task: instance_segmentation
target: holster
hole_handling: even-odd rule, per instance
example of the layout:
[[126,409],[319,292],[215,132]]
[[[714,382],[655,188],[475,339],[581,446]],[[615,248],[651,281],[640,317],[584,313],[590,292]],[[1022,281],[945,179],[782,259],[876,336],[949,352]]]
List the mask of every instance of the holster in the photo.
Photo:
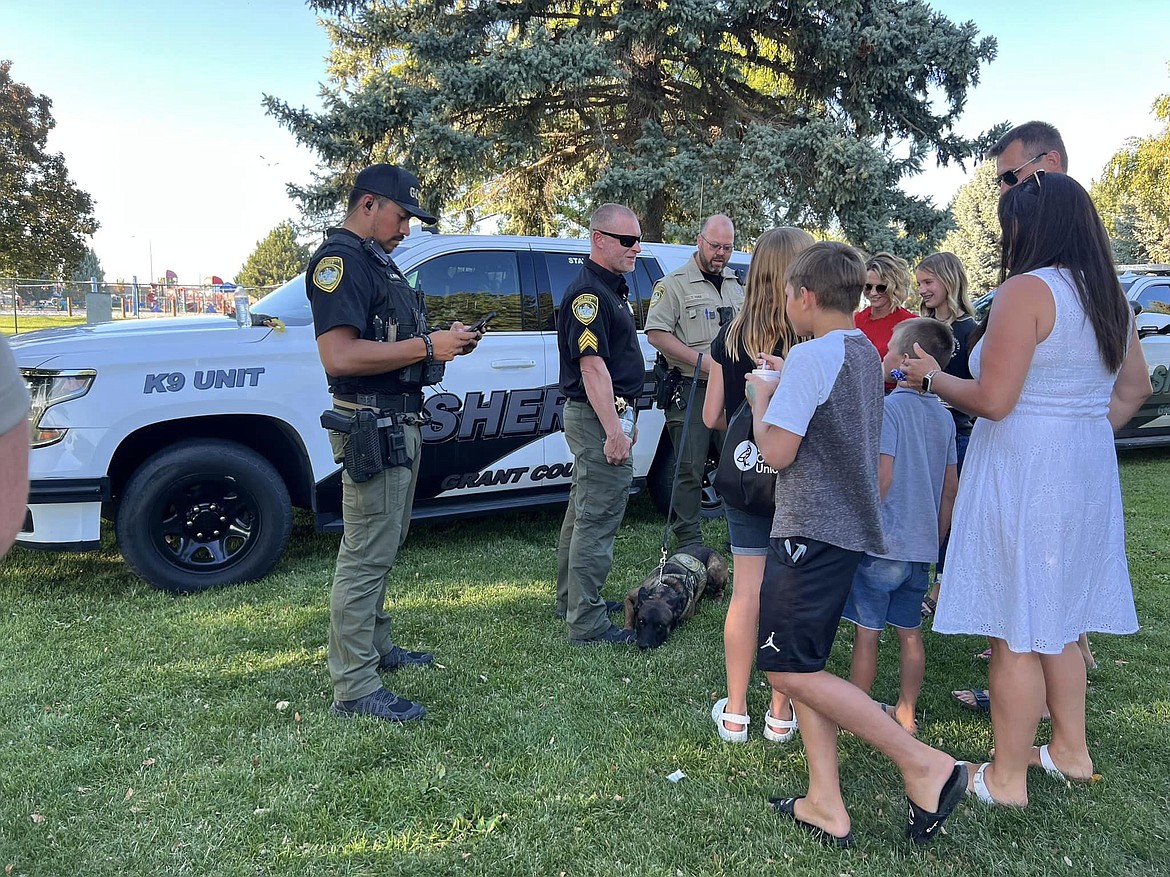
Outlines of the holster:
[[395,416],[380,418],[374,410],[358,410],[348,417],[331,409],[322,413],[320,421],[324,428],[347,434],[348,438],[344,445],[343,463],[346,471],[355,483],[363,483],[386,469],[412,465],[412,460],[407,456],[403,423]]
[[682,375],[678,367],[671,367],[663,355],[659,353],[656,358],[653,374],[655,381],[655,402],[657,407],[664,411],[669,410],[673,405],[682,408],[686,408],[686,401],[679,391],[682,383]]

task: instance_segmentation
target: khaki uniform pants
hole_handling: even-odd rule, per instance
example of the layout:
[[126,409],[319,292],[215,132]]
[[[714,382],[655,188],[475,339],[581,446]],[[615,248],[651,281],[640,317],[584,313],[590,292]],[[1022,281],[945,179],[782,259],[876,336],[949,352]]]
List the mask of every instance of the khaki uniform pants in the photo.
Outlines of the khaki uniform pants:
[[[421,432],[419,426],[405,426],[406,451],[413,465],[383,470],[365,483],[355,483],[345,471],[342,475],[342,504],[344,527],[331,590],[328,664],[336,701],[353,701],[383,687],[377,669],[380,658],[393,648],[391,621],[384,608],[387,577],[408,532],[421,452]],[[342,461],[346,435],[330,432],[329,436],[336,461]]]
[[567,400],[564,409],[564,428],[567,441],[574,458],[571,493],[558,544],[557,611],[564,611],[570,639],[587,639],[603,633],[610,625],[601,591],[612,567],[614,539],[625,513],[633,476],[632,459],[616,466],[607,463],[604,456],[605,431],[588,402]]
[[[703,541],[700,527],[703,478],[712,431],[703,423],[702,414],[707,385],[704,381],[695,387],[693,402],[685,410],[672,405],[666,413],[666,425],[673,446],[681,457],[677,484],[675,485],[670,528],[678,548]],[[680,449],[683,425],[689,419],[685,446]],[[690,386],[680,392],[684,399],[689,396]]]

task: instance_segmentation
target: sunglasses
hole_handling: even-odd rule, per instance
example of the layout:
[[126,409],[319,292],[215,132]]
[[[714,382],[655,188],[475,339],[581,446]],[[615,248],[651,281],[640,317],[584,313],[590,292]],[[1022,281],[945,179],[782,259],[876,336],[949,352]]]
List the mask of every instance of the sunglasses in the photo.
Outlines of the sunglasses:
[[730,245],[717,244],[713,242],[700,232],[699,235],[716,254],[721,253],[731,253],[733,250],[733,245],[729,244]]
[[1014,169],[1006,171],[996,177],[996,182],[1011,187],[1018,185],[1020,181],[1018,174],[1022,169],[1038,161],[1046,155],[1051,150],[1046,150],[1018,167]]
[[864,288],[865,292],[875,291],[882,295],[888,291],[888,284],[881,283],[877,284],[865,283]]
[[641,235],[632,235],[618,234],[598,229],[597,232],[618,241],[621,246],[625,248],[630,248],[641,241]]

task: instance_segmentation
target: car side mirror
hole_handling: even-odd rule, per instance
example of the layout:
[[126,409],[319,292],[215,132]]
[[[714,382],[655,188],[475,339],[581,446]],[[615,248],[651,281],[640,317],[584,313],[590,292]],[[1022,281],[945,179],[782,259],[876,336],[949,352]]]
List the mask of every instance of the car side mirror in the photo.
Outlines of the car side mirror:
[[1136,301],[1132,300],[1129,302],[1135,316],[1139,315],[1143,312],[1143,308],[1141,304]]

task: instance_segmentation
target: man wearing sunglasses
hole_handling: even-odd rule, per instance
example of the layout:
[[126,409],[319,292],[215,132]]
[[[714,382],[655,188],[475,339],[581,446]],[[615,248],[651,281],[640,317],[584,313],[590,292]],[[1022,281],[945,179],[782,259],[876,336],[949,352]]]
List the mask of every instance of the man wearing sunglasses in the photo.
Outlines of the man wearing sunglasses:
[[559,537],[556,612],[567,621],[570,642],[576,645],[608,644],[631,645],[635,632],[612,625],[601,591],[612,565],[614,539],[624,516],[633,475],[632,446],[636,439],[635,404],[645,382],[645,369],[625,275],[633,270],[640,248],[641,229],[637,216],[623,205],[605,204],[594,213],[590,222],[591,255],[563,295],[556,319],[560,364],[560,387],[566,398],[563,417],[565,437],[574,459],[570,499]]
[[[728,265],[734,246],[734,224],[725,214],[709,216],[696,238],[696,252],[682,266],[663,277],[654,288],[646,320],[647,341],[658,350],[670,368],[677,368],[683,377],[677,392],[666,408],[666,425],[673,446],[681,459],[671,512],[671,528],[678,547],[701,541],[701,491],[711,431],[703,422],[702,413],[710,365],[709,350],[720,328],[742,307],[744,293],[734,272]],[[704,355],[693,401],[687,404],[697,360],[700,354]],[[684,424],[688,424],[685,445],[681,444]]]
[[1059,131],[1052,125],[1038,121],[1030,121],[1008,131],[987,153],[987,158],[996,160],[996,180],[1002,194],[1035,174],[1038,170],[1053,173],[1067,173],[1067,153]]

